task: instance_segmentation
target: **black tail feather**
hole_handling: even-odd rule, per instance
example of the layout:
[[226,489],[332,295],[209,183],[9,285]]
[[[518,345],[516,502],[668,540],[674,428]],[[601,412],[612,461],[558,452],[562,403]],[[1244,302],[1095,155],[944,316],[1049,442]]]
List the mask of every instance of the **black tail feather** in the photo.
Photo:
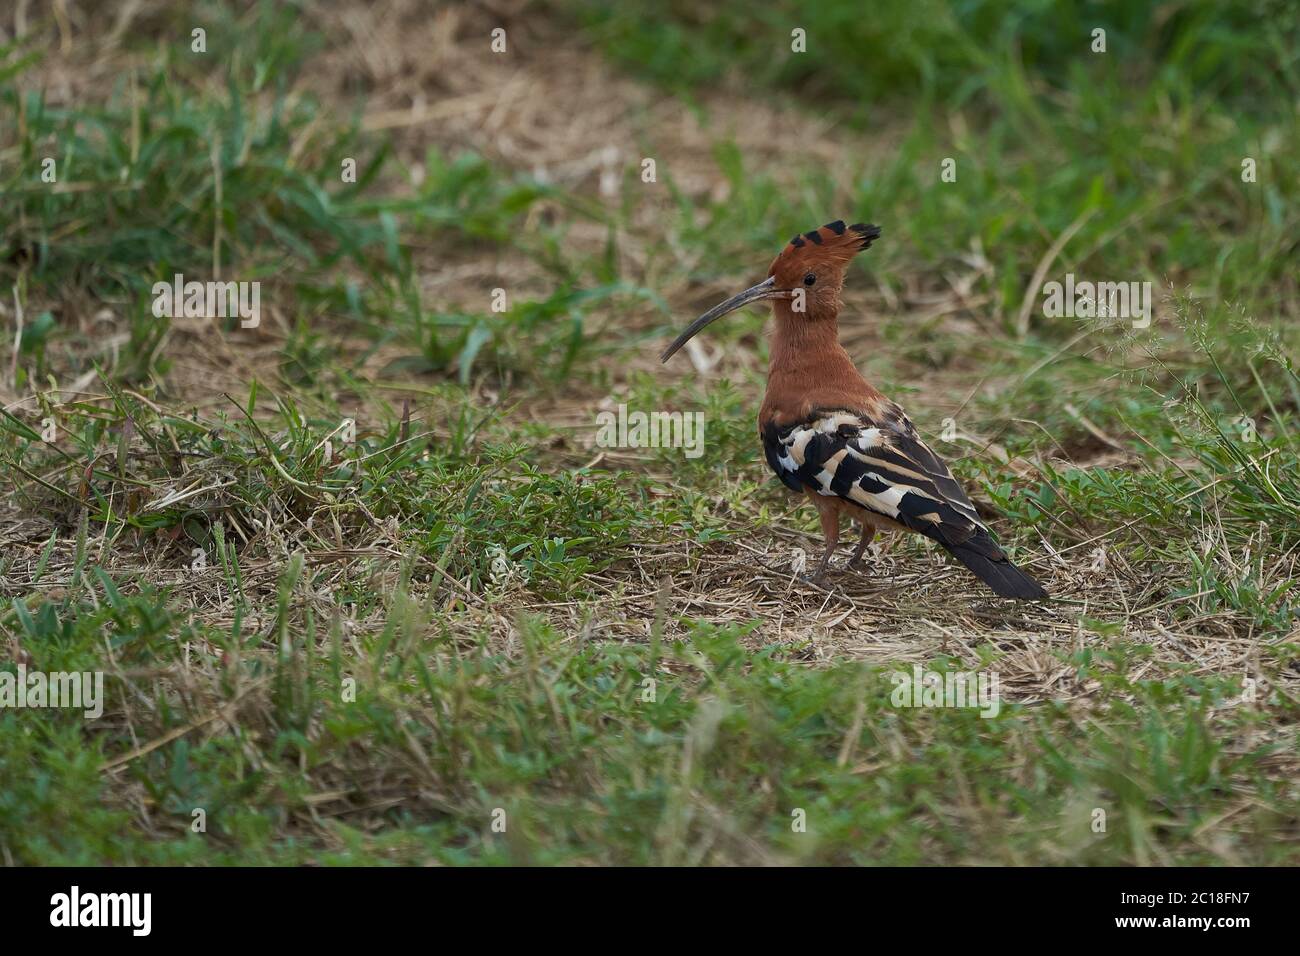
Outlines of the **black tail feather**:
[[960,545],[947,549],[997,594],[1002,597],[1032,600],[1049,598],[1047,591],[1032,578],[1014,565],[998,551],[998,558],[991,558],[979,550],[965,545]]

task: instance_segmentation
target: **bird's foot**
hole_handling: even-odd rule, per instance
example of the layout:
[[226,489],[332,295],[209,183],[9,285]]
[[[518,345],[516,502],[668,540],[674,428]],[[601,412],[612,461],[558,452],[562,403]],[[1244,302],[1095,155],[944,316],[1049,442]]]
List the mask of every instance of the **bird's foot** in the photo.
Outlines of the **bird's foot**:
[[864,524],[861,536],[846,566],[846,570],[856,571],[860,566],[864,555],[876,532],[872,525]]
[[829,594],[833,592],[833,586],[827,580],[825,574],[819,575],[799,574],[796,579],[806,586]]

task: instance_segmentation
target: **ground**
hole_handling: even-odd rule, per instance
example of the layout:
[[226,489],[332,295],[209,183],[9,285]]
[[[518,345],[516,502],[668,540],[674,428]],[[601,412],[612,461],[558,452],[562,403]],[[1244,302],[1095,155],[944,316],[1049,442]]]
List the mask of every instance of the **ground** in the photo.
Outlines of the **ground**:
[[[1018,18],[975,4],[961,21],[932,4],[891,5],[868,25],[847,5],[752,12],[728,0],[706,21],[672,4],[509,3],[126,3],[111,13],[72,0],[0,16],[0,302],[5,500],[0,516],[0,626],[7,669],[104,671],[104,715],[0,709],[0,852],[7,863],[1288,863],[1300,844],[1294,579],[1300,507],[1296,460],[1297,196],[1296,29],[1265,30],[1250,10],[1134,7],[1090,20],[1060,4],[1036,4]],[[722,321],[666,367],[657,358],[668,338],[712,304],[760,279],[789,236],[838,218],[879,222],[884,234],[848,275],[841,340],[870,380],[906,408],[1011,552],[1054,596],[1050,603],[1005,603],[924,541],[877,536],[864,572],[845,571],[852,535],[820,587],[799,573],[821,547],[815,512],[768,474],[754,424],[766,368],[765,316],[753,310]],[[152,285],[174,275],[261,282],[261,323],[155,315]],[[1151,324],[1046,315],[1039,289],[1066,276],[1153,283]],[[913,668],[998,676],[1001,712],[895,706],[890,675]],[[618,409],[704,413],[703,451],[599,446],[598,414]],[[791,52],[792,29],[807,31],[809,54]]]

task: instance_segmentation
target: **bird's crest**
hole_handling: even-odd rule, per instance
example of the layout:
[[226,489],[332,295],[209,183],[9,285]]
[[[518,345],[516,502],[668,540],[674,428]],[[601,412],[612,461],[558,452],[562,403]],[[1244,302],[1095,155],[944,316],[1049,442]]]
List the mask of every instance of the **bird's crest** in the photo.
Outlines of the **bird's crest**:
[[881,234],[880,228],[874,224],[859,223],[847,226],[842,220],[836,220],[813,230],[794,236],[778,256],[772,267],[775,273],[778,264],[813,262],[830,260],[840,264],[846,263],[858,253],[868,248]]

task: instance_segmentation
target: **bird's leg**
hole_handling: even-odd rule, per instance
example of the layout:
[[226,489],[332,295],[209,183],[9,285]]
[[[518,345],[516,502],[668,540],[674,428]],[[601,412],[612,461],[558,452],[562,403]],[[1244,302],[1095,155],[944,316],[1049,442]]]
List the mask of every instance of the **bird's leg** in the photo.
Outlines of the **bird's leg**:
[[857,567],[867,547],[873,539],[876,531],[875,527],[865,520],[862,524],[861,537],[847,565],[848,568],[853,569]]
[[826,550],[820,561],[814,574],[812,580],[819,583],[824,579],[826,568],[838,542],[839,534],[839,512],[832,506],[817,502],[822,528],[826,543]]

